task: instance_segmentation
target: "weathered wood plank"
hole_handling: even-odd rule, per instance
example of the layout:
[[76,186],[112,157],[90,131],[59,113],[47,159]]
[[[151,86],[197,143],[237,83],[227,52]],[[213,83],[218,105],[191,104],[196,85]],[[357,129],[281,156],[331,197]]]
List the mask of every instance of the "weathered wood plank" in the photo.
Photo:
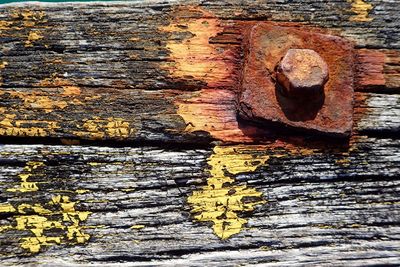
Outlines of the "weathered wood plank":
[[[61,138],[67,143],[77,143],[76,139],[105,140],[131,142],[137,147],[119,147],[27,145],[0,145],[0,261],[8,265],[37,264],[70,266],[91,263],[102,265],[181,265],[216,266],[250,264],[289,265],[337,265],[396,264],[400,261],[399,228],[399,175],[400,171],[399,114],[400,27],[398,17],[400,6],[394,1],[322,1],[317,0],[247,1],[138,1],[127,3],[43,4],[14,4],[0,7],[0,137],[25,137],[18,142],[32,142],[32,137]],[[348,143],[319,139],[278,130],[273,127],[259,128],[236,119],[235,104],[241,60],[241,31],[265,19],[284,25],[319,29],[354,40],[357,52],[355,115],[355,132]],[[239,145],[209,147],[215,140]]]
[[[327,4],[311,0],[294,2],[286,5],[254,1],[244,4],[233,1],[202,2],[200,6],[176,6],[172,3],[157,2],[62,5],[47,4],[39,5],[10,5],[0,10],[2,51],[1,88],[2,102],[0,107],[3,114],[0,131],[1,136],[20,136],[107,140],[208,142],[213,139],[229,142],[257,142],[265,132],[250,125],[237,121],[234,102],[237,93],[238,77],[241,61],[241,36],[243,29],[265,19],[282,23],[289,20],[292,26],[318,26],[354,40],[359,47],[356,86],[359,91],[398,92],[400,63],[396,39],[399,29],[397,20],[390,20],[390,16],[396,16],[399,6],[388,3],[372,2],[374,9],[355,18],[351,4],[347,1],[337,1]],[[358,102],[356,108],[356,116],[361,122],[358,130],[398,130],[398,116],[387,116],[388,120],[380,120],[375,108]],[[359,98],[366,103],[386,102],[387,109],[397,110],[397,96],[377,96],[373,94],[360,94]]]
[[[210,260],[224,266],[227,259],[235,263],[267,263],[300,265],[306,261],[316,264],[328,263],[333,264],[394,263],[399,260],[399,228],[400,208],[398,200],[400,186],[398,176],[400,169],[399,141],[391,139],[365,138],[356,144],[354,150],[344,154],[333,151],[325,153],[298,148],[297,153],[285,148],[270,150],[263,146],[245,145],[181,151],[153,148],[127,148],[26,145],[5,145],[0,148],[0,183],[1,198],[0,235],[1,257],[2,264],[53,263],[68,265],[89,262],[105,263],[157,261],[166,264],[204,264]],[[199,223],[195,213],[190,214],[198,204],[192,199],[201,192],[221,192],[225,188],[238,191],[240,186],[260,192],[266,202],[257,204],[254,211],[231,210],[247,222],[238,229],[238,233],[223,241],[213,234],[211,226],[223,218]],[[221,169],[234,180],[225,183],[221,189],[211,189],[204,184],[217,185]],[[40,217],[67,226],[76,222],[75,228],[62,229],[40,223]],[[61,242],[51,241],[34,243],[38,229],[45,229],[40,237],[59,237]],[[236,193],[226,195],[228,202],[219,204],[230,210]],[[252,203],[243,190],[243,203]],[[41,253],[22,258],[34,251],[36,247]],[[213,210],[217,205],[205,208],[202,212]],[[75,234],[70,240],[67,234],[74,230]],[[214,227],[215,234],[224,234]]]

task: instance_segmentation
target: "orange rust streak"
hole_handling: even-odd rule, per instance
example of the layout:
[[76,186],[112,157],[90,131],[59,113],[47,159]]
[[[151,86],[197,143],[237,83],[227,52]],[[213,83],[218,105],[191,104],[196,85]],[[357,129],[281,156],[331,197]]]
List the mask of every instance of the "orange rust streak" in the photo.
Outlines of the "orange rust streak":
[[226,60],[232,57],[231,51],[223,49],[217,49],[216,45],[209,42],[210,38],[214,37],[223,30],[218,19],[214,18],[209,12],[194,7],[187,9],[187,12],[201,12],[205,18],[177,18],[169,25],[160,29],[171,34],[178,33],[186,33],[192,36],[187,39],[178,41],[174,40],[169,41],[166,46],[171,52],[170,58],[175,62],[174,66],[166,65],[165,68],[168,69],[173,77],[182,78],[191,78],[206,82],[208,87],[216,87],[231,81],[232,70],[235,66],[231,60]]
[[357,51],[357,67],[356,78],[356,85],[357,89],[362,90],[370,87],[379,86],[385,86],[386,81],[384,74],[385,55],[382,51],[366,49],[361,49]]
[[190,99],[181,101],[178,105],[178,114],[183,117],[187,125],[186,131],[190,132],[199,131],[208,131],[213,137],[222,141],[231,142],[250,142],[254,140],[251,137],[247,136],[240,130],[238,122],[236,118],[236,110],[234,101],[236,96],[235,92],[227,90],[204,89],[199,92],[198,96]]
[[[197,7],[176,10],[177,15],[168,26],[161,28],[162,31],[169,32],[173,36],[178,33],[187,34],[188,38],[183,40],[170,40],[167,44],[167,48],[171,51],[170,58],[174,61],[174,65],[169,64],[164,66],[170,73],[172,77],[180,79],[193,79],[207,83],[205,87],[189,99],[181,99],[175,103],[178,107],[178,115],[182,116],[187,125],[186,131],[190,132],[199,131],[205,131],[210,133],[214,138],[225,141],[238,142],[247,142],[252,141],[252,138],[245,136],[239,128],[236,118],[235,100],[235,93],[231,91],[236,83],[234,74],[236,66],[234,58],[235,54],[231,46],[210,43],[210,39],[216,36],[224,30],[220,21],[210,13]],[[188,18],[188,14],[196,17]],[[222,88],[231,88],[231,90],[221,89]],[[201,14],[200,18],[197,16]]]

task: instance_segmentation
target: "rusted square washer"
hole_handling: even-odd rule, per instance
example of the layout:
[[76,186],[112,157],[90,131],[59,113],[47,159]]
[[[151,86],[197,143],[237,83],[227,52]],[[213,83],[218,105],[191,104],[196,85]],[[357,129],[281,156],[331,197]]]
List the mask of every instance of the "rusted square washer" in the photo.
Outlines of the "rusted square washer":
[[[239,115],[247,120],[262,122],[268,121],[281,123],[288,126],[341,137],[350,136],[353,122],[353,98],[354,94],[353,85],[353,47],[352,43],[340,37],[302,30],[298,28],[277,26],[267,23],[258,23],[245,35],[244,45],[245,60],[241,80],[241,92],[239,97],[238,108]],[[324,88],[324,96],[319,101],[301,101],[288,97],[281,93],[275,81],[275,67],[290,48],[303,49],[311,49],[317,52],[328,65],[329,73],[329,79]]]

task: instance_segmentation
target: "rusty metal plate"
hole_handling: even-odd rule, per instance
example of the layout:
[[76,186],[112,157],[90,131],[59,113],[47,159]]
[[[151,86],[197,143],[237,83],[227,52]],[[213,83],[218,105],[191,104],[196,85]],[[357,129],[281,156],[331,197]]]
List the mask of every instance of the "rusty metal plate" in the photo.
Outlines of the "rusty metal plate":
[[[238,109],[240,116],[248,120],[259,122],[278,122],[290,127],[342,137],[350,136],[353,122],[353,47],[352,43],[340,37],[308,31],[293,27],[285,27],[264,23],[259,23],[252,28],[244,38],[244,44],[245,60],[242,73],[241,86]],[[322,96],[315,98],[307,98],[289,97],[283,93],[276,81],[276,67],[289,49],[311,49],[317,52],[328,65],[329,79],[325,85]]]

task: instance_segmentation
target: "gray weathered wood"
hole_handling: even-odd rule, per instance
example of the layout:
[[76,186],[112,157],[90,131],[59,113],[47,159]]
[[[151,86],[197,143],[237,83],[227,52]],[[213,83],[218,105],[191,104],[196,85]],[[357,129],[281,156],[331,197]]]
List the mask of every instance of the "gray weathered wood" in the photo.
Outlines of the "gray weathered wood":
[[[28,231],[6,231],[0,235],[3,263],[12,264],[16,263],[51,262],[56,259],[57,264],[68,265],[81,262],[109,263],[116,262],[145,262],[153,260],[166,264],[207,264],[208,260],[216,264],[247,263],[278,262],[282,265],[288,264],[299,265],[310,259],[315,264],[348,262],[357,265],[367,261],[371,263],[394,263],[399,260],[399,230],[397,226],[400,215],[398,200],[399,186],[398,176],[400,168],[399,140],[364,138],[362,142],[354,144],[354,151],[345,156],[335,151],[302,156],[283,151],[274,157],[277,151],[257,150],[258,156],[271,155],[270,160],[251,173],[234,175],[238,184],[246,184],[262,192],[267,203],[258,206],[255,212],[243,216],[249,220],[247,227],[238,234],[223,242],[213,234],[209,224],[195,222],[189,212],[191,207],[186,201],[194,190],[199,190],[209,176],[210,167],[206,163],[212,152],[205,149],[178,151],[156,148],[121,148],[66,146],[20,145],[6,145],[1,148],[1,177],[0,182],[1,200],[14,206],[21,204],[47,203],[54,195],[65,195],[77,202],[75,210],[91,212],[87,220],[82,223],[84,232],[90,235],[89,241],[83,246],[66,241],[64,245],[51,245],[36,256],[19,258],[27,252],[19,246],[21,237],[33,235]],[[27,162],[43,162],[44,166],[32,171],[29,180],[37,182],[39,190],[32,192],[10,192],[6,189],[17,187]],[[0,218],[1,225],[13,224],[21,214],[11,213]],[[239,150],[236,155],[254,153],[254,146],[248,146]],[[131,229],[135,225],[144,225],[139,229]],[[319,255],[317,260],[310,255]]]
[[[0,146],[0,265],[121,266],[143,265],[190,266],[212,266],[263,265],[278,266],[331,265],[337,266],[396,265],[400,262],[400,181],[399,101],[400,76],[400,5],[395,1],[349,1],[345,0],[325,1],[314,0],[250,1],[221,0],[217,1],[138,1],[113,3],[11,4],[0,7],[0,137],[9,144]],[[348,142],[317,138],[267,127],[261,128],[237,120],[234,107],[241,61],[241,31],[260,21],[272,21],[294,26],[320,27],[329,32],[355,41],[357,56],[355,87],[354,133]],[[216,210],[223,205],[225,213],[213,219],[226,222],[231,212],[244,221],[237,233],[224,240],[218,237],[211,221],[199,222],[197,215]],[[213,203],[201,213],[193,212],[194,206]],[[59,137],[64,144],[79,144],[71,146],[39,144],[57,141]],[[202,192],[212,195],[202,199],[193,197]],[[98,143],[84,143],[88,139]]]

